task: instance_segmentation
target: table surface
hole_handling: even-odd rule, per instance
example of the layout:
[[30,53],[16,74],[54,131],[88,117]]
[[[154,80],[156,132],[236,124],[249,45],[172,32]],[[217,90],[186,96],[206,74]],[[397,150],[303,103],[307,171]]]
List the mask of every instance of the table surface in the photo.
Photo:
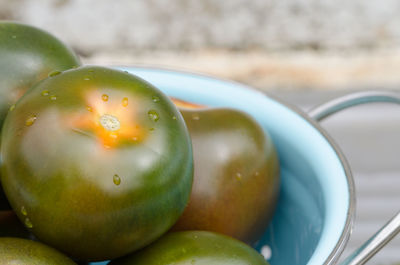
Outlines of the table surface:
[[[355,107],[337,114],[324,120],[321,124],[341,148],[351,167],[355,181],[357,206],[355,223],[353,232],[343,256],[345,257],[360,246],[396,213],[400,208],[400,106],[392,104],[375,103]],[[280,91],[270,92],[270,94],[287,102],[295,105],[306,111],[319,104],[352,92],[344,90],[345,91],[302,91],[284,92]],[[366,264],[383,265],[400,264],[400,234]]]

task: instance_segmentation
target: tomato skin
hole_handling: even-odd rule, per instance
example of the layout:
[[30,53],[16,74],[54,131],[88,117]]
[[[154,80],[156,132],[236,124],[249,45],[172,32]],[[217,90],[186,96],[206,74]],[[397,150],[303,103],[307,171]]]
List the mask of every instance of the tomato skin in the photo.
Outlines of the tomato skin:
[[[102,67],[84,67],[70,70],[42,81],[23,96],[7,117],[3,129],[1,153],[3,157],[2,180],[4,190],[13,208],[22,221],[29,219],[31,232],[40,240],[78,259],[96,261],[115,258],[145,246],[159,237],[172,226],[184,210],[189,198],[193,175],[193,162],[190,138],[182,116],[170,100],[158,90],[144,81],[127,73]],[[27,210],[25,215],[21,213],[22,206]]]
[[247,245],[230,237],[215,233],[204,231],[185,231],[170,233],[165,235],[160,239],[142,250],[124,257],[110,262],[109,265],[156,265],[185,264],[208,265],[210,264],[227,265],[268,265],[269,263],[256,251]]
[[0,238],[0,264],[19,264],[42,265],[77,265],[73,261],[61,253],[43,244],[29,240],[25,239],[16,238],[8,237]]
[[[7,113],[10,108],[32,85],[45,78],[53,71],[63,71],[80,65],[80,60],[75,54],[58,39],[46,32],[34,27],[14,22],[4,21],[0,21],[0,119],[0,130]],[[7,200],[0,194],[0,210],[5,210],[10,209]],[[1,186],[0,193],[2,193]]]
[[67,47],[57,38],[42,30],[31,26],[14,22],[2,21],[0,24],[0,88],[0,121],[3,121],[8,110],[32,85],[45,78],[53,71],[63,71],[80,65],[80,60],[74,52]]
[[258,240],[266,229],[276,207],[280,182],[278,157],[274,146],[268,134],[258,124],[255,120],[248,115],[240,111],[232,109],[216,108],[186,109],[182,108],[181,112],[188,127],[192,140],[195,166],[193,187],[189,203],[183,214],[172,229],[176,231],[189,230],[203,230],[212,231],[228,235],[250,244]]

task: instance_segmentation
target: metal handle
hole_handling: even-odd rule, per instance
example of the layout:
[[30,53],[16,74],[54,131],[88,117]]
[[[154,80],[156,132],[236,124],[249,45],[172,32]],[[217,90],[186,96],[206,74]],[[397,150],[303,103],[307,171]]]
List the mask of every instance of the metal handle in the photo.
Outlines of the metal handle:
[[396,234],[400,232],[400,212],[399,212],[386,224],[374,235],[356,251],[343,261],[340,265],[355,265],[364,264],[372,257],[385,245],[392,239],[394,238]]
[[315,120],[320,121],[327,117],[340,111],[354,106],[369,103],[384,102],[400,104],[400,96],[398,93],[387,91],[366,91],[362,92],[358,92],[347,95],[330,101],[320,105],[308,112],[309,116]]
[[[320,121],[327,117],[340,111],[357,105],[369,103],[384,102],[400,104],[400,96],[398,93],[387,91],[365,91],[363,92],[357,92],[333,100],[316,107],[309,112],[310,117],[318,121]],[[400,210],[396,215],[377,232],[365,243],[357,250],[339,265],[363,265],[394,237],[400,232]]]

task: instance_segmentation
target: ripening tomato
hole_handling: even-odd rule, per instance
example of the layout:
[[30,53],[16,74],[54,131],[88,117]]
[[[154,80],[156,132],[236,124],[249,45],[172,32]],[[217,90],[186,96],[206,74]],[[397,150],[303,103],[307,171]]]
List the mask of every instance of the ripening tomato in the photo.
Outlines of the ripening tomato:
[[193,162],[190,138],[182,116],[168,97],[147,82],[127,73],[102,67],[84,67],[64,72],[46,79],[26,93],[7,116],[3,129],[1,153],[3,157],[2,180],[4,190],[13,208],[20,218],[38,239],[78,259],[95,261],[115,258],[145,246],[160,236],[172,226],[184,210],[189,198],[193,175]]
[[[273,143],[268,133],[249,115],[239,110],[224,108],[211,108],[185,103],[185,107],[192,108],[181,108],[181,112],[188,127],[193,146],[194,164],[194,178],[192,191],[189,203],[183,214],[173,228],[175,230],[204,230],[217,232],[231,236],[250,244],[257,241],[266,229],[275,210],[279,193],[280,180],[278,156]],[[175,101],[178,106],[182,106],[181,102]]]

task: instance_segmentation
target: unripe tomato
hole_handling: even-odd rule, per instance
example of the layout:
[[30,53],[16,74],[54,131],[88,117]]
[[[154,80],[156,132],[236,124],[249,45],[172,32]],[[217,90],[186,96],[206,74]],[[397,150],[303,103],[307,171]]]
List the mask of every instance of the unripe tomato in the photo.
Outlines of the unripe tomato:
[[25,239],[7,237],[5,238],[0,238],[0,264],[37,265],[77,265],[73,261],[61,253],[56,250],[49,247],[41,243]]
[[0,21],[0,113],[0,123],[2,123],[9,108],[33,85],[55,71],[63,71],[80,65],[80,61],[73,51],[55,37],[48,33],[35,27],[14,22],[4,21]]
[[262,255],[247,245],[233,238],[215,233],[203,231],[186,231],[182,232],[169,233],[151,245],[137,252],[117,260],[110,262],[109,265],[181,265],[191,264],[196,265],[269,265]]
[[101,67],[85,67],[65,72],[42,81],[22,97],[7,117],[3,129],[1,153],[3,157],[2,181],[5,192],[13,208],[20,218],[38,239],[78,259],[95,261],[115,258],[145,246],[160,236],[172,226],[184,210],[190,194],[193,174],[193,162],[190,138],[183,118],[170,99],[150,84],[128,73]]

